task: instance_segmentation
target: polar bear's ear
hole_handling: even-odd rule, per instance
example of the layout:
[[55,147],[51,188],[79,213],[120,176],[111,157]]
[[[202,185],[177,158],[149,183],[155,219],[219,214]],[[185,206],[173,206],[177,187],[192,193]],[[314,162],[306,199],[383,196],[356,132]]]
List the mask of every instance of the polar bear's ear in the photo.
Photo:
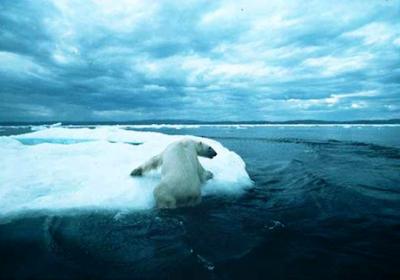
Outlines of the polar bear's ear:
[[201,141],[196,141],[194,147],[195,145],[195,147],[197,154],[201,156],[204,152],[204,143]]
[[205,145],[204,144],[202,141],[199,141],[197,145],[197,147],[199,150],[203,150]]

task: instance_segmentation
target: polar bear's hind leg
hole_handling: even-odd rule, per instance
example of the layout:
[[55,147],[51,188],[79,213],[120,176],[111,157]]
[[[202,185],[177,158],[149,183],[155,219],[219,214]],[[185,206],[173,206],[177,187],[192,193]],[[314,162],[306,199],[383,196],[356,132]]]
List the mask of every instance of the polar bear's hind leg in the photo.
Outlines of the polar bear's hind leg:
[[188,206],[193,206],[198,205],[201,201],[201,197],[199,194],[198,196],[194,196],[190,197],[190,198],[186,204]]
[[175,208],[177,207],[176,198],[164,190],[164,186],[162,186],[163,183],[161,182],[154,190],[154,192],[153,192],[157,208]]

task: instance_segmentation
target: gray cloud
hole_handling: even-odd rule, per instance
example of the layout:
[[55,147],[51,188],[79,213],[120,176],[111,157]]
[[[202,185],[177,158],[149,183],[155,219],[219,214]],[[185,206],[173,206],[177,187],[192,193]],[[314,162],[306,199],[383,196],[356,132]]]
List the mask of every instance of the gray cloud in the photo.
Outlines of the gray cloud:
[[314,118],[319,119],[400,118],[399,86],[400,82],[400,3],[396,1],[308,1],[270,1],[263,3],[248,1],[194,1],[169,3],[134,1],[66,1],[62,0],[18,1],[6,1],[0,2],[0,121],[76,120],[124,120],[176,118],[210,120],[273,120]]

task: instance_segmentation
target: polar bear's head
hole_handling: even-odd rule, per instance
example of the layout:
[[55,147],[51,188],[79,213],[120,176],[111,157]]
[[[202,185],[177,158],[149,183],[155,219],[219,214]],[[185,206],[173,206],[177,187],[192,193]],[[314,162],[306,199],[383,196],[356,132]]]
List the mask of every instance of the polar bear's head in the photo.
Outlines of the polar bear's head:
[[211,158],[215,157],[217,154],[215,150],[210,146],[206,144],[203,142],[191,139],[183,139],[185,140],[181,140],[180,143],[187,147],[191,147],[190,148],[195,150],[198,156],[204,157]]
[[197,155],[203,157],[212,158],[216,156],[217,154],[215,150],[210,146],[200,141],[198,142],[196,142],[196,147]]

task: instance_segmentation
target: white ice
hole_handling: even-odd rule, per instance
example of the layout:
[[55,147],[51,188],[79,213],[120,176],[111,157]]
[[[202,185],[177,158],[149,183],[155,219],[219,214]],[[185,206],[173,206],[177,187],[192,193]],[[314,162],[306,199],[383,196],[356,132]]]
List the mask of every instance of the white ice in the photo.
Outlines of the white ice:
[[[173,136],[160,133],[150,132],[130,131],[111,126],[102,126],[94,129],[84,128],[72,128],[54,127],[16,136],[0,137],[0,216],[23,211],[28,212],[32,210],[58,210],[76,208],[80,209],[91,208],[128,210],[133,209],[147,209],[155,206],[152,192],[160,178],[159,170],[139,179],[128,176],[131,170],[152,156],[161,152],[171,142],[187,137],[197,139],[201,138],[190,136]],[[214,178],[203,187],[203,195],[218,195],[230,193],[240,193],[245,188],[251,185],[251,181],[245,169],[245,164],[239,156],[225,148],[218,142],[204,138],[200,139],[212,146],[219,154],[213,159],[199,159],[204,167],[214,173]]]

